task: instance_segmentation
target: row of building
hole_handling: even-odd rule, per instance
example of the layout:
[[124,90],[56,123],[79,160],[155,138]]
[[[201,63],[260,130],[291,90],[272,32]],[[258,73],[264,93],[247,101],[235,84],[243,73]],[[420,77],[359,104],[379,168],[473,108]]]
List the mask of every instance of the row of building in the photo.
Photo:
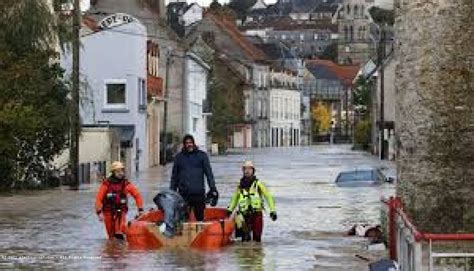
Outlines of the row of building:
[[[136,172],[169,161],[179,148],[180,138],[185,134],[193,134],[200,149],[210,151],[215,144],[227,148],[278,147],[310,144],[313,139],[311,106],[314,101],[324,101],[330,105],[332,118],[339,131],[345,130],[345,136],[350,136],[350,121],[353,117],[351,102],[351,84],[361,65],[340,65],[329,61],[309,60],[291,44],[283,41],[286,34],[258,31],[250,27],[252,23],[270,18],[254,18],[246,22],[235,23],[224,16],[194,4],[183,2],[172,2],[166,8],[162,0],[93,0],[82,18],[80,63],[81,85],[81,118],[83,129],[80,146],[80,159],[82,163],[117,160],[125,161],[129,172]],[[341,12],[342,5],[323,0],[325,7],[316,8],[311,16],[302,18],[289,11],[291,28],[307,31],[305,24],[319,23]],[[300,43],[312,37],[323,45],[341,36],[333,31],[337,28],[328,25],[325,31],[298,36]],[[62,66],[71,73],[72,54],[67,50],[62,57]]]
[[[97,0],[91,2],[90,9],[83,14],[80,34],[81,46],[80,58],[81,92],[80,116],[83,129],[80,144],[80,162],[94,164],[98,161],[124,160],[129,172],[135,172],[158,165],[165,155],[168,161],[179,147],[180,138],[185,134],[193,134],[200,149],[210,150],[214,140],[209,128],[213,115],[213,99],[209,95],[212,73],[217,76],[217,70],[227,69],[231,71],[239,87],[237,95],[243,99],[242,107],[235,109],[241,111],[242,117],[237,123],[228,123],[225,138],[225,147],[238,148],[273,146],[294,146],[300,144],[300,92],[297,72],[273,63],[266,54],[251,42],[231,23],[210,13],[200,10],[200,18],[194,22],[192,30],[186,38],[180,37],[168,25],[163,3],[159,1],[131,1]],[[62,65],[69,74],[72,70],[72,53],[66,50],[61,59]],[[230,78],[218,78],[223,81]]]

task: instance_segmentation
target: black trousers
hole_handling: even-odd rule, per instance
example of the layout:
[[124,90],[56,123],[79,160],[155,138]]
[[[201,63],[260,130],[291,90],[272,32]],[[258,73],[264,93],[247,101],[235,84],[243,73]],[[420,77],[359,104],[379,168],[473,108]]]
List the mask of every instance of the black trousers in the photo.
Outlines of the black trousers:
[[188,217],[189,215],[192,210],[197,221],[204,221],[205,201],[205,195],[189,195],[185,197],[183,197],[185,200],[188,206]]

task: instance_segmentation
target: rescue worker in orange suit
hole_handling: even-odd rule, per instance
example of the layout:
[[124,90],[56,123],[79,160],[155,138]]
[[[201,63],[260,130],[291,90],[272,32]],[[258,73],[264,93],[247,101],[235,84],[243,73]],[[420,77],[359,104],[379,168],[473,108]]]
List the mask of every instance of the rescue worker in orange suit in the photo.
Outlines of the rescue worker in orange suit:
[[95,209],[100,221],[104,222],[109,239],[115,238],[121,240],[125,240],[126,222],[127,224],[126,217],[128,210],[128,196],[130,195],[135,199],[139,217],[143,212],[143,200],[137,188],[126,178],[124,165],[120,162],[117,161],[112,163],[111,174],[108,178],[104,179],[98,191],[96,198]]
[[266,188],[263,184],[255,175],[255,167],[251,161],[245,161],[242,167],[243,173],[244,175],[240,181],[240,183],[232,197],[227,212],[229,217],[237,207],[237,213],[235,217],[236,229],[236,237],[242,237],[242,241],[249,241],[252,239],[257,242],[261,242],[261,238],[263,230],[263,221],[264,199],[270,211],[270,216],[273,221],[277,220],[277,215],[273,196]]

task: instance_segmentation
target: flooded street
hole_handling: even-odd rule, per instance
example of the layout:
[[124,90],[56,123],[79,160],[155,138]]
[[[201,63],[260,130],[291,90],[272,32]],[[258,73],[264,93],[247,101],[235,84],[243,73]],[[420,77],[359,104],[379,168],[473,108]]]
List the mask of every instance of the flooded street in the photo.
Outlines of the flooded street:
[[[275,223],[265,216],[263,244],[242,244],[238,242],[219,251],[207,252],[189,250],[183,251],[130,251],[125,245],[107,243],[103,226],[97,219],[93,207],[97,184],[81,187],[80,192],[64,189],[25,193],[13,196],[0,195],[0,269],[22,268],[87,269],[118,269],[129,268],[139,270],[308,270],[368,270],[366,261],[357,258],[356,254],[365,253],[366,240],[343,235],[355,223],[378,223],[380,214],[380,197],[394,194],[394,186],[388,184],[378,187],[352,188],[342,188],[334,186],[334,179],[341,170],[361,166],[381,166],[377,158],[364,153],[351,151],[348,146],[318,146],[312,147],[252,150],[246,153],[215,157],[211,160],[220,195],[219,206],[227,205],[241,175],[240,166],[244,159],[254,160],[257,168],[257,175],[275,196],[278,219]],[[145,200],[146,209],[153,207],[152,198],[160,189],[169,185],[169,165],[166,171],[151,170],[131,178],[138,186]],[[135,207],[131,206],[129,214],[130,218],[135,215]]]

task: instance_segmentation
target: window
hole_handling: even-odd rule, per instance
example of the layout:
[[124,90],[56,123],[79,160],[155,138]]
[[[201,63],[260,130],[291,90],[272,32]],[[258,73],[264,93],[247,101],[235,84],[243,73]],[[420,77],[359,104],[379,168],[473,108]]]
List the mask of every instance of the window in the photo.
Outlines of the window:
[[304,34],[300,34],[300,40],[303,41],[304,41]]
[[262,101],[260,98],[258,101],[257,107],[258,105],[258,113],[260,118],[263,117],[262,102]]
[[247,116],[250,116],[250,101],[248,97],[246,97],[245,100],[245,111]]
[[196,133],[197,132],[198,118],[193,118],[193,132]]
[[105,91],[104,107],[107,109],[127,109],[126,88],[126,80],[109,80],[104,83],[106,84]]
[[147,100],[146,83],[144,79],[140,78],[138,80],[138,107],[139,111],[141,111],[146,110],[147,106]]

